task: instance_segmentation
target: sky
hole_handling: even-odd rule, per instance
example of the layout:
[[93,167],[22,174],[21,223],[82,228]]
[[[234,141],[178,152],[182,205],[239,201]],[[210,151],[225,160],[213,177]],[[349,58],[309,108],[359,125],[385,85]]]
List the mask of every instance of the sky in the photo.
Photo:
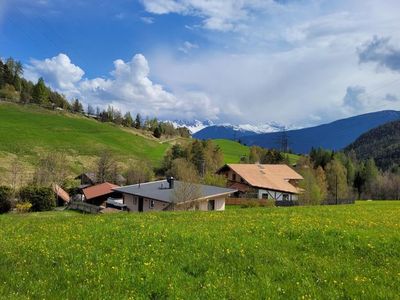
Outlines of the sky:
[[389,109],[400,110],[400,1],[391,0],[380,1],[272,0],[8,0],[0,0],[0,58],[13,57],[24,64],[24,77],[35,82],[40,76],[54,89],[62,93],[69,99],[78,98],[86,105],[105,107],[112,105],[122,111],[157,117],[161,119],[204,120],[208,119],[218,123],[247,124],[263,124],[273,122],[300,127],[310,126],[368,112]]

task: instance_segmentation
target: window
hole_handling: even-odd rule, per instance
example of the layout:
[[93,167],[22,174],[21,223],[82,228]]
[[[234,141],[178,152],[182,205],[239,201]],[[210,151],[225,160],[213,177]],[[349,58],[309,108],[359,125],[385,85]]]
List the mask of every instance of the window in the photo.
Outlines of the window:
[[289,199],[289,194],[283,194],[282,197],[283,202],[284,201],[288,201]]
[[263,193],[262,195],[262,199],[269,199],[269,197],[268,193]]
[[232,180],[235,181],[236,181],[236,174],[232,174]]
[[135,195],[133,198],[133,202],[132,200],[133,204],[133,205],[137,205],[137,198]]
[[154,200],[150,200],[149,204],[150,208],[154,208],[155,204],[155,201]]
[[243,178],[240,178],[240,182],[242,183],[246,183],[245,182]]

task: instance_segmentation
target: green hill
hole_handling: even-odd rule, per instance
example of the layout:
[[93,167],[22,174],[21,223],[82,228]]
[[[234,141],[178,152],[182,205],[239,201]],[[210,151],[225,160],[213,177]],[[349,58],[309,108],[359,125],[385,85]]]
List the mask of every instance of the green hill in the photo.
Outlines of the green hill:
[[400,165],[400,121],[395,121],[377,127],[369,131],[362,135],[345,149],[346,152],[354,151],[358,159],[362,160],[366,160],[370,158],[373,158],[379,168],[386,170],[395,165]]
[[400,201],[372,201],[353,205],[275,208],[234,209],[223,212],[163,212],[136,214],[84,215],[72,212],[55,212],[0,215],[0,299],[397,299],[400,294],[399,276],[400,264],[399,254],[400,242]]
[[[214,139],[213,141],[219,146],[224,154],[224,162],[227,163],[238,163],[243,156],[248,156],[250,149],[248,146],[245,146],[237,142],[229,140],[223,139]],[[298,161],[299,157],[298,155],[288,153],[284,153],[283,155],[287,155],[289,159],[290,164],[294,164]]]
[[85,117],[63,112],[50,111],[34,106],[24,106],[5,103],[0,103],[0,159],[1,165],[5,166],[8,158],[17,155],[25,165],[31,165],[41,154],[51,151],[65,151],[75,167],[86,165],[104,149],[108,149],[122,162],[128,160],[145,159],[151,162],[156,166],[160,163],[165,152],[171,144],[167,142],[163,143],[149,136],[145,136],[139,131],[122,128],[113,124],[103,123]]

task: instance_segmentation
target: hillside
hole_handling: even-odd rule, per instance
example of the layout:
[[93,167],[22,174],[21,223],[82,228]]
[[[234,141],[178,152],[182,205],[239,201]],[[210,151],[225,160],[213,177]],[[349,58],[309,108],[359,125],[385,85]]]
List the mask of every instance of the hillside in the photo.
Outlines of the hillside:
[[[240,162],[241,158],[244,156],[248,156],[249,152],[250,151],[248,146],[245,146],[237,142],[225,139],[214,139],[213,142],[220,147],[220,148],[224,154],[224,162],[227,163],[236,163]],[[290,164],[294,164],[298,161],[299,157],[298,155],[288,153],[284,153],[283,155],[287,155],[289,159]]]
[[398,217],[400,213],[400,202],[373,201],[353,205],[282,208],[230,209],[224,212],[166,212],[139,214],[84,215],[72,212],[56,212],[0,215],[0,298],[39,299],[254,299],[396,299],[400,293],[400,288],[398,284],[400,235]]
[[383,125],[373,129],[362,135],[345,149],[347,152],[353,150],[356,154],[357,158],[364,160],[370,158],[374,158],[377,166],[385,170],[391,167],[395,164],[400,165],[400,121],[395,121]]
[[[313,146],[315,148],[320,147],[328,149],[337,150],[343,149],[361,135],[371,129],[383,124],[400,119],[400,111],[383,111],[365,114],[340,120],[330,123],[308,128],[287,131],[288,142],[291,150],[296,153],[308,153]],[[248,145],[256,145],[267,148],[275,148],[279,149],[281,147],[280,142],[282,139],[282,133],[277,132],[268,133],[236,136],[235,139],[239,138],[244,143]],[[210,129],[206,128],[207,131],[200,131],[194,136],[204,139],[220,138],[226,134],[226,129],[219,129],[215,127]]]
[[62,151],[66,152],[73,168],[80,170],[84,167],[88,168],[90,163],[102,150],[107,149],[115,155],[120,162],[131,160],[143,159],[152,162],[156,167],[160,162],[170,143],[162,143],[150,137],[143,136],[139,131],[124,129],[113,124],[103,123],[84,117],[68,113],[50,111],[34,106],[24,106],[4,103],[0,103],[0,134],[1,138],[0,149],[0,163],[5,168],[10,157],[17,155],[27,167],[33,164],[41,154],[51,151]]

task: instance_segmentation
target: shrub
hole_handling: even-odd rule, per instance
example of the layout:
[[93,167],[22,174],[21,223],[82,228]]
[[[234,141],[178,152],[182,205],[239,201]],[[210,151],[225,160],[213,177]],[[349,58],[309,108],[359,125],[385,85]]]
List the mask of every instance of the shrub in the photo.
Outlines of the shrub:
[[0,186],[0,214],[9,212],[11,209],[11,200],[12,192],[11,188],[10,188],[6,186]]
[[28,186],[20,189],[20,197],[23,202],[29,202],[32,204],[31,211],[44,211],[53,209],[56,205],[55,196],[51,188],[47,187]]
[[29,202],[20,202],[16,204],[16,209],[18,213],[25,213],[29,212],[32,207],[32,204]]

